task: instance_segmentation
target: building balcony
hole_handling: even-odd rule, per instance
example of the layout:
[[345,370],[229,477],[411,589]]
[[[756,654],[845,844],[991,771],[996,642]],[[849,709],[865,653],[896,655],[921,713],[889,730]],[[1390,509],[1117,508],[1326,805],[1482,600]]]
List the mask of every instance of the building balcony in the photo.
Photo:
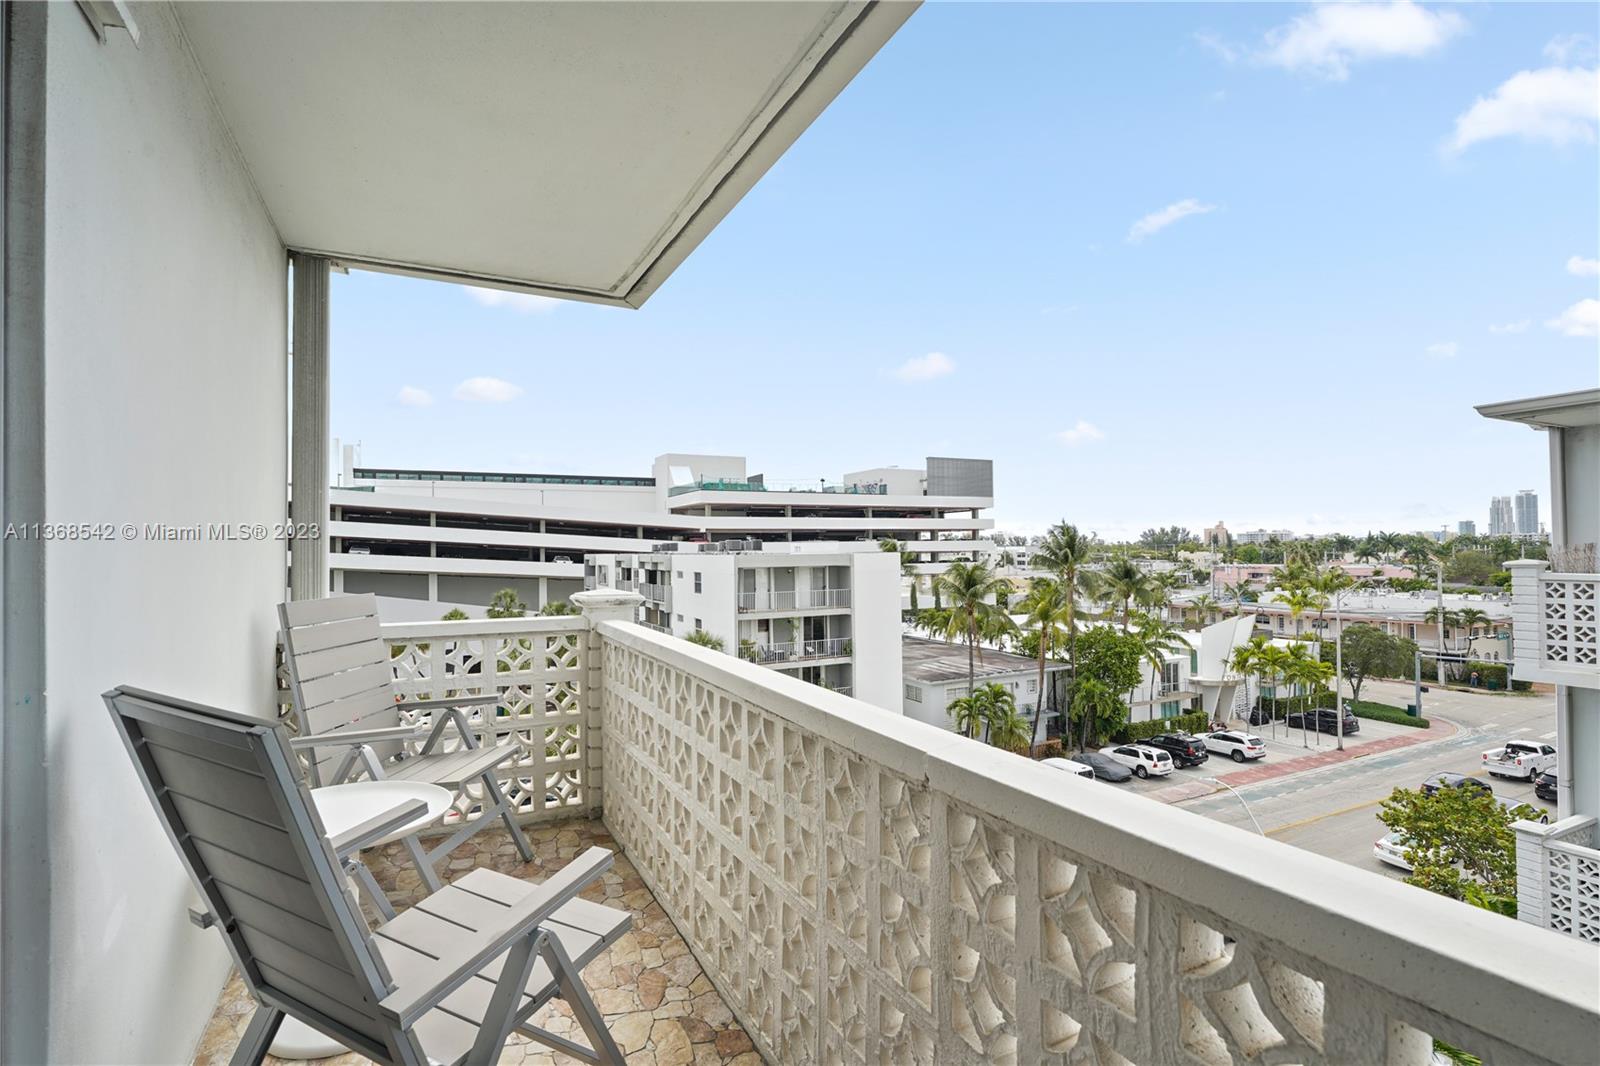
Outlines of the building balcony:
[[1572,817],[1550,824],[1515,822],[1519,919],[1585,941],[1600,944],[1600,830],[1594,817]]
[[[606,591],[581,594],[584,616],[387,626],[397,683],[408,696],[494,690],[505,694],[489,732],[518,748],[515,796],[540,841],[605,831],[622,851],[618,873],[639,876],[626,905],[671,919],[654,930],[664,943],[675,929],[688,953],[669,990],[695,966],[681,1025],[725,1007],[727,1032],[742,1030],[765,1061],[787,1063],[1377,1063],[1427,1065],[1437,1037],[1488,1062],[1563,1063],[1591,1060],[1600,1028],[1600,980],[1591,946],[1541,929],[1516,933],[1510,919],[1097,783],[1066,780],[1047,767],[632,623],[637,596]],[[613,1027],[631,1025],[660,980],[617,958],[596,993]],[[458,817],[472,817],[471,797],[461,797]]]
[[781,665],[821,659],[848,657],[851,653],[852,642],[849,637],[817,640],[807,640],[756,645],[754,661],[766,666]]
[[[1600,575],[1594,572],[1592,550],[1587,557],[1590,569],[1585,572],[1552,572],[1545,561],[1521,560],[1507,564],[1512,576],[1513,608],[1513,675],[1517,680],[1553,683],[1600,689]],[[1575,562],[1582,554],[1569,552]]]
[[741,614],[763,611],[786,611],[848,608],[851,604],[851,590],[846,588],[828,588],[824,589],[778,590],[739,592],[738,597],[738,609]]

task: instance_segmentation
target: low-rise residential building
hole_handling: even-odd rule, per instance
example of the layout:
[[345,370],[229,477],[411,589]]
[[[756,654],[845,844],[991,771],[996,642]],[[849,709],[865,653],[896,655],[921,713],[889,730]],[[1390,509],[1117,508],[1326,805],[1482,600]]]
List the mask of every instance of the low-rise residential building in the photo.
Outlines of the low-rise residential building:
[[[969,655],[967,645],[907,635],[901,641],[903,686],[902,705],[905,716],[945,728],[954,728],[948,708],[952,702],[969,694]],[[971,661],[976,685],[999,684],[1011,691],[1019,713],[1032,721],[1040,704],[1039,666],[1036,659],[984,647],[974,653]],[[1066,668],[1065,663],[1046,662],[1044,694],[1046,711],[1059,706],[1059,700],[1051,698],[1053,688],[1058,690]],[[1039,740],[1053,734],[1056,724],[1049,718],[1037,728]]]
[[644,597],[639,622],[683,638],[700,631],[717,639],[728,653],[892,711],[901,709],[900,656],[900,569],[898,557],[870,542],[762,544],[752,541],[695,544],[664,543],[648,553],[592,553],[585,562],[585,587],[636,591]]
[[512,588],[533,608],[564,600],[584,586],[584,559],[594,553],[645,552],[663,542],[756,541],[771,545],[895,538],[911,552],[924,583],[952,560],[986,556],[994,547],[984,536],[994,523],[983,513],[993,505],[992,461],[929,457],[922,468],[879,468],[847,474],[836,483],[779,484],[748,471],[745,457],[671,453],[656,457],[647,476],[630,476],[398,469],[357,466],[347,450],[338,485],[330,490],[329,567],[333,593],[376,592],[385,617],[434,617],[454,607],[477,617],[499,589]]
[[[1227,563],[1214,566],[1209,580],[1213,590],[1222,590],[1243,583],[1252,588],[1262,588],[1271,583],[1283,568],[1283,563]],[[1344,571],[1350,577],[1358,581],[1403,580],[1415,578],[1416,572],[1412,567],[1391,563],[1367,563],[1338,561],[1328,564]]]

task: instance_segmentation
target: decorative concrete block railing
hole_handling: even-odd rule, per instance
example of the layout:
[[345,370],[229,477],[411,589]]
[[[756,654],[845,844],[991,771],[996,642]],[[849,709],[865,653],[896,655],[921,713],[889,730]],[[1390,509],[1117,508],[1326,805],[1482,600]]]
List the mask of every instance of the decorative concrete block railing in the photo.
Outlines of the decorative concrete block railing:
[[1506,564],[1512,575],[1513,609],[1513,676],[1518,679],[1600,688],[1600,575],[1593,573],[1552,573],[1543,561],[1521,560]]
[[1600,945],[1600,849],[1600,830],[1594,817],[1571,817],[1548,825],[1524,821],[1515,823],[1518,894],[1518,916],[1521,920]]
[[1512,952],[1505,918],[1096,783],[1092,783],[623,621],[597,625],[608,826],[681,931],[722,996],[770,1061],[786,1063],[1177,1063],[1428,1064],[1434,1036],[1498,1064],[1589,1062],[1600,1043],[1600,978],[1591,946],[1535,929],[1518,934]]

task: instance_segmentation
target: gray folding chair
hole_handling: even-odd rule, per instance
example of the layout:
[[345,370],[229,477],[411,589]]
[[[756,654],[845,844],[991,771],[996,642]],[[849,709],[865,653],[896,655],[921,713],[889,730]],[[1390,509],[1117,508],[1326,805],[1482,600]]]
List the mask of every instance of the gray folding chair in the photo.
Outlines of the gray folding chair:
[[[281,725],[122,686],[103,696],[147,794],[208,910],[195,921],[218,927],[259,1006],[232,1060],[236,1064],[262,1062],[284,1016],[291,1016],[377,1062],[410,1065],[496,1062],[512,1030],[587,1063],[621,1065],[624,1059],[582,982],[579,971],[630,927],[631,914],[575,897],[610,866],[613,855],[592,846],[539,886],[479,868],[370,932],[340,872],[340,859],[415,817],[422,803],[404,804],[331,842],[303,785]],[[531,1015],[557,994],[567,1001],[590,1043],[587,1047],[530,1024]]]
[[[441,786],[453,792],[476,780],[483,786],[482,810],[443,842],[424,854],[412,836],[406,839],[428,888],[439,887],[433,866],[471,834],[502,821],[525,862],[534,856],[498,779],[498,767],[515,756],[515,748],[492,743],[481,747],[462,708],[491,707],[501,698],[495,692],[422,701],[397,702],[392,687],[391,654],[379,627],[375,596],[368,594],[285,602],[278,607],[294,710],[301,735],[292,742],[295,749],[309,749],[308,770],[313,785],[339,784],[364,771],[376,780],[406,780]],[[403,712],[430,715],[431,727],[408,723]],[[451,738],[459,744],[451,751],[442,746]]]

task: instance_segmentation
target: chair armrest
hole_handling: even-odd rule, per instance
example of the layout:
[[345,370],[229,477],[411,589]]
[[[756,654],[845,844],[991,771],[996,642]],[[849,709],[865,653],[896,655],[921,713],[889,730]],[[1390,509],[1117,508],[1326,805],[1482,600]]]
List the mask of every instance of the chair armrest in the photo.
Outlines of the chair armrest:
[[501,702],[502,696],[498,693],[484,693],[480,694],[422,700],[404,701],[397,703],[397,707],[406,711],[428,711],[449,709],[454,707],[475,706]]
[[438,958],[419,975],[414,986],[398,987],[378,1004],[380,1010],[392,1023],[409,1030],[420,1018],[520,939],[535,934],[539,925],[608,869],[615,859],[612,852],[602,847],[590,847],[545,881],[521,901],[507,908],[504,920],[495,927],[459,937],[460,948]]
[[388,809],[329,839],[337,858],[342,861],[349,855],[360,850],[381,839],[400,827],[424,815],[428,809],[427,803],[421,800],[410,800]]
[[399,741],[420,739],[426,731],[414,726],[399,726],[379,729],[361,730],[341,730],[302,737],[291,738],[290,744],[293,749],[360,745],[385,741]]

